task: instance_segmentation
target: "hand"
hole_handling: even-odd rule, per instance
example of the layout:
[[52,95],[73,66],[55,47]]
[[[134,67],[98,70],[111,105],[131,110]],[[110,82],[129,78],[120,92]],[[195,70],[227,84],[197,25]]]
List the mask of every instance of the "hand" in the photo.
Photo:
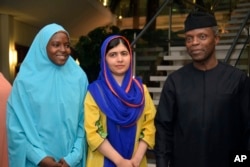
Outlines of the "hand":
[[64,159],[62,158],[59,162],[62,166],[60,167],[70,167]]
[[55,161],[56,160],[52,157],[47,157],[49,156],[46,157],[40,161],[39,166],[42,167],[61,167],[61,164]]
[[139,167],[140,165],[140,161],[139,161],[133,157],[131,160],[131,161],[133,165],[133,167]]
[[126,159],[123,159],[120,161],[119,162],[118,164],[115,165],[118,167],[133,167],[133,165],[131,161]]

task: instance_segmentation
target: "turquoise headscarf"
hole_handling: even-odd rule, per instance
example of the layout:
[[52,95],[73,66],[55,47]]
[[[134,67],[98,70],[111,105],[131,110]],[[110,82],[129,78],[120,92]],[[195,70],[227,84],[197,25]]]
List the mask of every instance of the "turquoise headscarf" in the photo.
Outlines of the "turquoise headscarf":
[[20,70],[14,82],[11,94],[8,100],[7,109],[7,118],[9,157],[10,167],[34,167],[46,156],[51,156],[57,160],[64,158],[71,167],[82,167],[85,162],[85,152],[86,147],[85,142],[85,134],[83,128],[83,102],[87,89],[88,83],[87,78],[84,72],[75,62],[71,56],[68,59],[64,65],[60,66],[56,65],[49,59],[46,51],[46,47],[51,37],[58,31],[62,31],[68,34],[62,26],[53,23],[46,26],[39,31],[34,40],[20,68]]
[[[131,58],[130,66],[127,72],[126,72],[121,86],[118,85],[111,72],[107,64],[105,59],[107,46],[112,40],[117,38],[121,38],[130,46],[129,42],[122,36],[114,35],[107,38],[103,43],[101,49],[101,70],[98,78],[96,81],[89,85],[89,90],[94,99],[101,110],[107,117],[107,128],[108,134],[107,138],[113,147],[125,158],[129,159],[132,157],[134,146],[136,131],[136,122],[141,115],[144,108],[144,94],[142,82],[138,79],[133,77],[132,72],[132,55],[131,48],[128,47]],[[114,165],[111,161],[105,158],[104,167],[113,167]]]

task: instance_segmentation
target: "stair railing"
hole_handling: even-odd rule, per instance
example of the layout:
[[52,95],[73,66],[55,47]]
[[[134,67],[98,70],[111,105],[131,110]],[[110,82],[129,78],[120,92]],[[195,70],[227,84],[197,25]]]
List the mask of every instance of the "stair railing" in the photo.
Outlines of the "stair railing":
[[[250,17],[250,11],[249,11],[246,16],[236,36],[233,41],[233,43],[229,49],[226,56],[224,60],[225,63],[228,63],[233,52],[238,42],[240,36],[242,32],[246,26],[248,21]],[[248,30],[248,35],[245,41],[241,50],[241,53],[243,53],[242,52],[245,48],[246,45],[249,41],[249,32]],[[242,54],[241,54],[239,54],[238,60],[239,60]],[[236,61],[236,62],[234,66],[238,65],[236,63],[238,63],[238,61]]]
[[133,46],[138,40],[147,30],[151,25],[153,22],[162,11],[169,2],[171,0],[165,0],[155,14],[151,19],[144,27],[140,32],[135,38],[133,42],[131,42],[131,46]]
[[[136,45],[135,45],[138,40],[147,30],[151,25],[153,22],[165,7],[169,2],[171,0],[165,0],[155,14],[151,19],[144,27],[136,37],[136,34],[134,34],[134,39],[131,43],[131,47],[134,48],[136,48]],[[137,52],[133,51],[133,61],[134,59],[133,63],[134,61],[133,68],[133,76],[137,75],[136,74],[136,53]],[[171,27],[171,23],[172,25],[171,21],[169,24],[170,24],[169,26]]]
[[[242,55],[244,50],[245,50],[245,49],[248,43],[249,45],[250,41],[250,31],[249,33],[250,29],[250,26],[248,26],[247,30],[246,28],[247,33],[247,37],[245,41],[244,42],[242,49],[240,51],[239,55]],[[236,61],[234,66],[236,66],[237,65],[239,61],[241,56],[239,56]],[[248,70],[249,72],[249,69]]]

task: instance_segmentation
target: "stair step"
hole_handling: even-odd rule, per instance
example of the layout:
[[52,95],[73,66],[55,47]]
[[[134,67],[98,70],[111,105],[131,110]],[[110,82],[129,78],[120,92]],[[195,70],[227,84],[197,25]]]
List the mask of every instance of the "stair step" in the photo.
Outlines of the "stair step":
[[182,65],[159,65],[158,67],[157,65],[157,70],[160,71],[175,71],[184,66]]
[[165,81],[166,81],[167,77],[168,76],[150,76],[150,81],[162,81],[160,82]]
[[[175,71],[181,68],[182,67],[184,66],[182,65],[159,65],[158,67],[157,65],[157,70],[160,71]],[[237,65],[237,67],[239,67],[241,69],[247,69],[248,67],[248,65]],[[229,64],[234,65],[236,61],[237,60],[231,60]]]
[[241,28],[240,27],[239,25],[227,25],[225,28],[225,30],[230,31],[234,31],[239,32],[237,31]]
[[[235,39],[221,39],[219,43],[222,44],[232,44],[234,40]],[[238,43],[239,43],[243,44],[245,41],[245,39],[241,39],[241,37],[238,41]]]
[[188,55],[178,55],[174,56],[164,56],[164,60],[169,61],[183,60],[191,60],[191,57]]
[[[174,61],[183,60],[181,61],[186,60],[191,60],[191,57],[188,55],[183,55],[181,56],[164,56],[164,60],[169,61]],[[216,59],[223,60],[224,60],[226,56],[226,53],[228,52],[224,53],[222,52],[221,54],[221,51],[217,51],[216,57],[218,58]],[[235,60],[237,59],[239,54],[238,52],[234,52],[231,57],[231,59],[235,59]]]
[[134,51],[139,52],[162,52],[163,50],[163,48],[161,47],[154,47],[150,48],[135,48]]
[[[176,46],[174,47],[170,47],[171,52],[174,51],[186,51],[186,47],[184,46]],[[230,45],[217,45],[216,48],[216,50],[227,50],[232,46]],[[244,46],[242,44],[236,45],[235,49],[236,48],[237,49],[240,49]]]
[[[237,34],[237,32],[229,32],[231,33],[226,33],[221,35],[221,38],[228,37],[234,38]],[[244,34],[243,33],[243,35],[244,35]]]
[[150,71],[150,66],[136,66],[136,71]]
[[159,103],[159,100],[157,99],[153,99],[153,102],[156,107]]
[[161,92],[162,88],[160,87],[148,87],[149,92],[150,92],[154,93],[152,92],[157,93]]
[[246,3],[243,2],[241,3],[239,3],[235,6],[238,8],[250,8],[250,2],[244,2]]
[[247,12],[249,11],[249,8],[238,8],[234,9],[232,13],[234,14],[237,13],[241,13],[244,12],[242,13]]
[[249,2],[249,0],[238,0],[240,3]]
[[155,61],[158,57],[159,56],[151,55],[147,56],[139,55],[141,56],[137,55],[136,57],[136,61]]
[[246,16],[246,14],[234,14],[236,15],[231,15],[231,20],[238,19],[244,19]]
[[[245,19],[232,19],[234,20],[230,20],[227,24],[236,24],[240,27],[242,23],[244,20]],[[247,21],[250,22],[250,20]]]

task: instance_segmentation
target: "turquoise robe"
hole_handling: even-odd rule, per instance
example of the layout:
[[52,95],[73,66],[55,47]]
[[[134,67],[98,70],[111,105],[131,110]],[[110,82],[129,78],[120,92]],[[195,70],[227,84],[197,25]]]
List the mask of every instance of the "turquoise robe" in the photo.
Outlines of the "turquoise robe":
[[87,78],[84,72],[75,62],[71,56],[64,65],[60,66],[56,65],[50,61],[47,55],[46,48],[47,44],[52,36],[59,31],[65,31],[62,27],[56,24],[50,24],[41,29],[35,38],[22,64],[19,72],[13,84],[13,88],[7,104],[7,119],[8,147],[9,161],[10,167],[36,167],[40,161],[47,156],[54,157],[57,162],[62,158],[72,167],[81,167],[85,166],[86,146],[85,134],[83,128],[84,112],[83,104],[88,84]]

